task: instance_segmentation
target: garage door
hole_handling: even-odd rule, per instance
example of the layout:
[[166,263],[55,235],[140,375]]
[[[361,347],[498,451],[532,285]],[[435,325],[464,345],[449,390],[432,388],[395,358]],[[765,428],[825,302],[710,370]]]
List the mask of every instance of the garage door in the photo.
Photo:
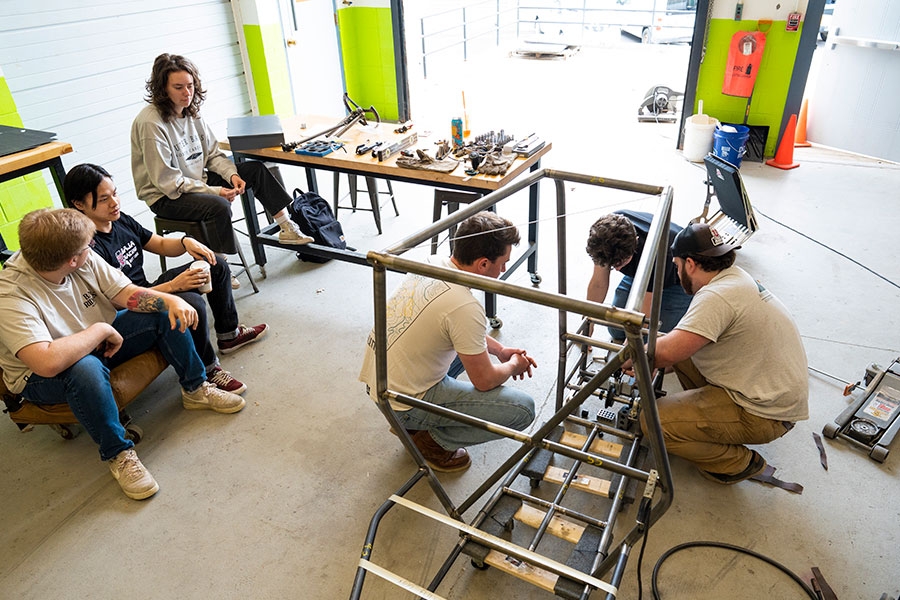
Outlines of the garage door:
[[818,66],[814,83],[810,88],[808,139],[814,142],[867,155],[900,162],[900,112],[897,101],[900,96],[900,4],[894,0],[838,0],[835,4],[827,40],[816,49]]

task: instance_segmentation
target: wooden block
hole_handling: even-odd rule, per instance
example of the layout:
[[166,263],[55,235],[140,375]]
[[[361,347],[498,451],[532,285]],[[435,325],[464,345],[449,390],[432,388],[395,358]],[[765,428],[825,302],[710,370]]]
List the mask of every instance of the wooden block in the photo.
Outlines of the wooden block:
[[484,562],[489,565],[499,570],[503,571],[549,592],[553,593],[558,579],[558,575],[513,558],[495,550],[491,550]]
[[[585,526],[558,515],[554,515],[547,528],[548,532],[555,536],[568,541],[576,545],[584,530]],[[516,512],[515,517],[518,521],[537,529],[546,516],[546,512],[527,504],[523,503],[520,509]]]
[[[600,478],[578,474],[572,481],[570,486],[584,491],[605,497],[610,497],[611,482]],[[547,481],[561,485],[568,473],[567,470],[549,465],[542,478]]]
[[[590,452],[603,456],[614,458],[618,458],[621,454],[623,448],[623,444],[614,443],[599,439],[595,439],[590,447]],[[561,438],[560,443],[567,446],[580,449],[584,446],[587,436],[571,432],[566,431]]]

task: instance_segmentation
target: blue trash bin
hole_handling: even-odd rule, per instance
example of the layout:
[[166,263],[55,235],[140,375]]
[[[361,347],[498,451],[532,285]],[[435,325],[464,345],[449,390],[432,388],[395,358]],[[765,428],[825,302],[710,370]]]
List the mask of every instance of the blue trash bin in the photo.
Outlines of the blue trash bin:
[[718,157],[734,165],[739,168],[743,157],[746,152],[746,144],[749,138],[749,127],[743,125],[725,124],[737,130],[733,132],[726,131],[721,128],[725,125],[716,128],[714,132],[714,143],[713,154]]

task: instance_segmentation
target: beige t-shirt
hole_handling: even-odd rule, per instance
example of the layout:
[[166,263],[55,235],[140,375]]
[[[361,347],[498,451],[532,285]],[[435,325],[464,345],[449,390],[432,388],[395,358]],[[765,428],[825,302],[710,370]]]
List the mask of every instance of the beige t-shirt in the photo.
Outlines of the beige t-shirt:
[[791,422],[808,419],[808,384],[807,359],[797,327],[784,305],[773,295],[741,268],[733,266],[722,271],[696,293],[687,312],[675,328],[697,334],[711,341],[692,356],[692,361],[707,381],[726,390],[734,401],[751,413],[760,417]]
[[[388,388],[419,398],[429,389],[443,379],[457,354],[478,355],[486,350],[486,320],[484,308],[466,287],[417,275],[409,274],[387,302],[387,320]],[[359,380],[367,384],[373,399],[376,395],[374,337],[374,331],[369,334]],[[393,403],[395,411],[409,410],[409,406]],[[440,265],[449,268],[456,268],[448,258]]]
[[4,324],[0,331],[0,366],[3,370],[4,382],[13,393],[21,393],[32,371],[15,356],[23,348],[36,342],[48,342],[77,333],[98,322],[112,323],[118,311],[110,300],[131,283],[123,273],[109,265],[93,251],[88,251],[85,265],[67,276],[62,284],[51,283],[36,273],[19,252],[9,259],[0,275],[0,320]]

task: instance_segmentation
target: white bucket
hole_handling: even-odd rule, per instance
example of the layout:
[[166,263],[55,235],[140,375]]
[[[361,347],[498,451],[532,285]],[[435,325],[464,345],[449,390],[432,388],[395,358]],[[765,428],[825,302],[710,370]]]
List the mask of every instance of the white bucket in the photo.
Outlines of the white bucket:
[[695,114],[686,121],[684,130],[683,155],[686,159],[692,162],[701,162],[707,154],[712,151],[714,139],[714,133],[716,128],[719,124],[718,120],[707,115],[703,114]]

